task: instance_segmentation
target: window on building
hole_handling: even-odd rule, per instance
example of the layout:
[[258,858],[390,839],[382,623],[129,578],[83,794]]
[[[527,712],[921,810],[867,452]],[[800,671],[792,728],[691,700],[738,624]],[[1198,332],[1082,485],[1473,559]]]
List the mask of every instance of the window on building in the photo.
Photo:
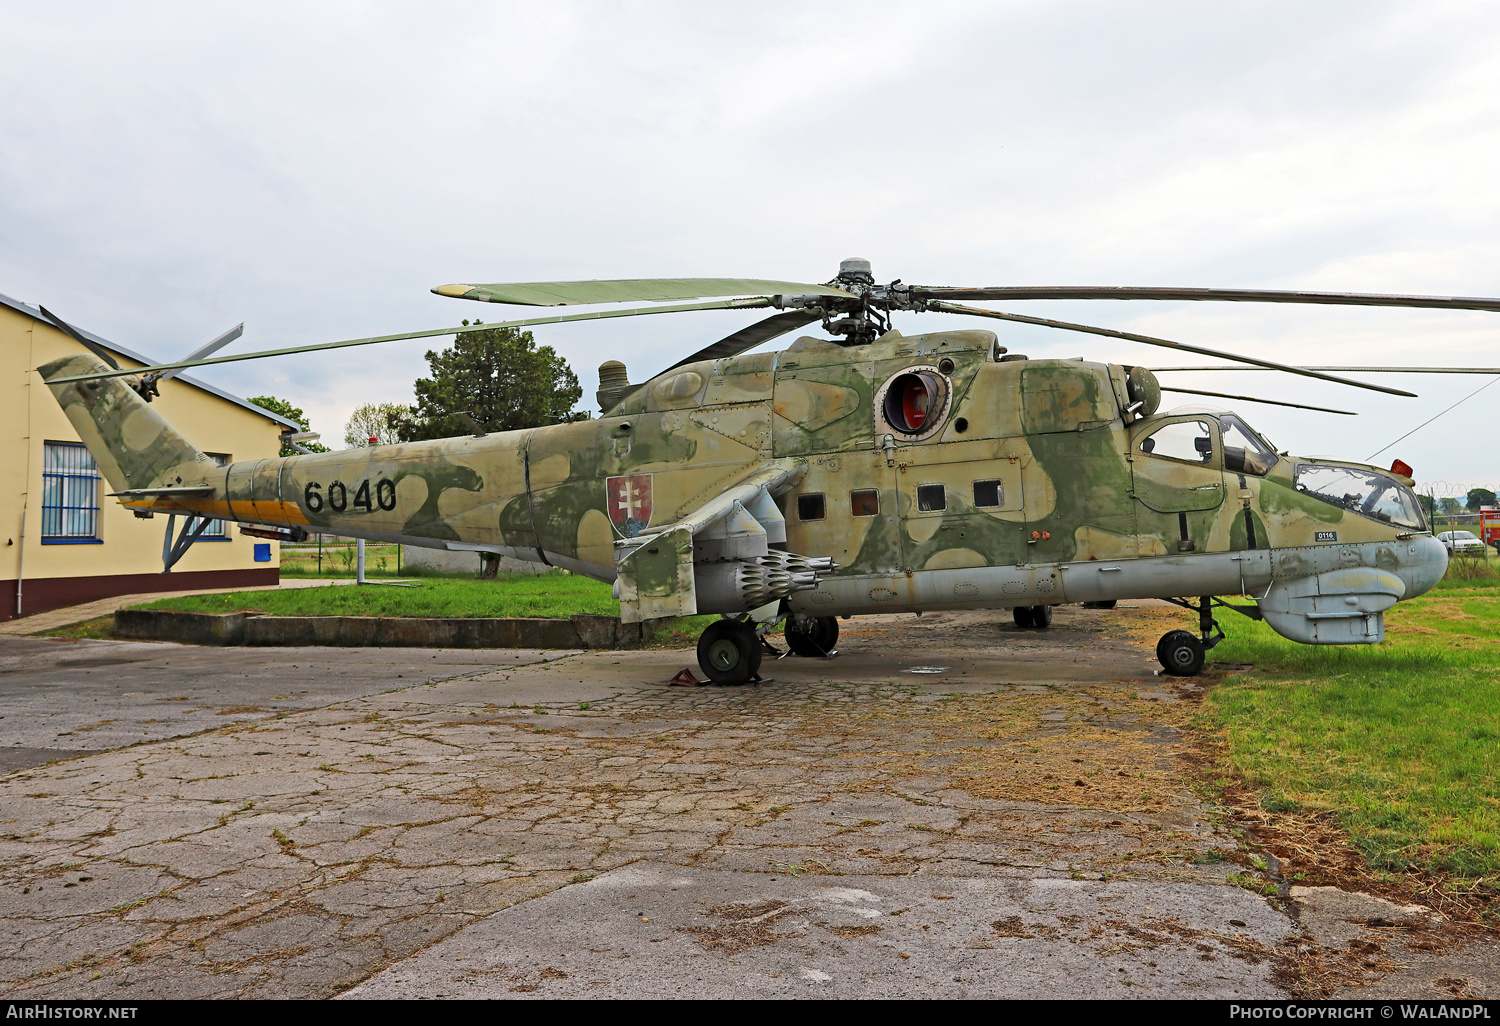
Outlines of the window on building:
[[940,484],[930,484],[917,486],[918,511],[941,511],[946,508],[945,491],[944,486]]
[[[216,519],[211,521],[202,534],[199,540],[230,540],[226,520]],[[227,466],[232,460],[230,454],[206,453],[219,467]]]
[[1000,507],[1003,503],[1003,492],[1002,483],[998,480],[974,481],[973,486],[974,506],[979,507]]
[[99,543],[99,473],[91,456],[81,443],[59,442],[44,442],[41,541],[45,544]]
[[879,515],[879,493],[875,488],[851,491],[851,502],[852,512],[855,517],[871,517]]
[[797,504],[799,520],[806,521],[821,520],[825,518],[825,499],[822,493],[798,495]]

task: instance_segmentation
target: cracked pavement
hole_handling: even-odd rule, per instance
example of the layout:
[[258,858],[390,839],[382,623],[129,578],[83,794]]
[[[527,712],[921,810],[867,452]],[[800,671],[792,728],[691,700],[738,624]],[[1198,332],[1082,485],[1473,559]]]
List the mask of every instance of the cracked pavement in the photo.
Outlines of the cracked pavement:
[[[1290,908],[1227,881],[1236,844],[1186,781],[1181,763],[1197,685],[1155,676],[1152,655],[1124,638],[1114,614],[1063,606],[1051,631],[1018,631],[1004,612],[872,617],[846,622],[837,659],[766,661],[767,682],[738,688],[664,686],[693,656],[671,651],[556,652],[201,648],[156,644],[0,639],[9,774],[0,783],[0,989],[7,997],[660,996],[1021,996],[1282,997],[1286,960],[1308,945],[1323,895]],[[1482,965],[1463,980],[1472,997],[1491,987]]]

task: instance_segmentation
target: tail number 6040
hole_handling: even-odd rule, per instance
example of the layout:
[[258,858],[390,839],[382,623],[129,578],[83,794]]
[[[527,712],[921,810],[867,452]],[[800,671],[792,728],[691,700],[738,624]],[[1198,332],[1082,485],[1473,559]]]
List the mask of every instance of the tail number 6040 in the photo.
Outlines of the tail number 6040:
[[325,496],[322,483],[310,482],[304,490],[304,505],[309,512],[318,513],[326,507],[336,513],[343,513],[350,510],[370,512],[377,507],[385,511],[393,510],[396,505],[396,488],[393,480],[381,479],[374,482],[373,499],[371,482],[367,480],[360,481],[351,498],[349,490],[352,486],[336,480],[328,483]]

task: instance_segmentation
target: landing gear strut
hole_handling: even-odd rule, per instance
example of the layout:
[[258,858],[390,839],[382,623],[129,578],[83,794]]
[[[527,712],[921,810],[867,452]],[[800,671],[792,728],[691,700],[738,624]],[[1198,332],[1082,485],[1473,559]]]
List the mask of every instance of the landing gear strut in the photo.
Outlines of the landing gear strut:
[[1211,596],[1203,596],[1196,607],[1186,600],[1167,600],[1199,613],[1201,637],[1195,637],[1192,633],[1182,630],[1169,631],[1157,642],[1156,655],[1165,671],[1170,675],[1188,677],[1197,675],[1203,668],[1207,652],[1225,638],[1224,633],[1212,616],[1214,600]]

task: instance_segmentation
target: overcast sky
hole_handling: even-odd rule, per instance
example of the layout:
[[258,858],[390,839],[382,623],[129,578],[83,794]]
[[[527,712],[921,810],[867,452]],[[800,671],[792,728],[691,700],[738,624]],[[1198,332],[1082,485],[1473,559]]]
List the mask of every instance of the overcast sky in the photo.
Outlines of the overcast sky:
[[[577,3],[0,3],[0,289],[149,355],[172,359],[244,319],[244,351],[501,318],[508,309],[431,296],[434,284],[608,277],[752,276],[823,282],[852,254],[872,259],[877,278],[927,284],[1183,285],[1500,296],[1500,7],[1472,2],[1271,2]],[[1298,362],[1500,366],[1500,314],[1208,304],[1027,302],[1009,308]],[[1360,460],[1493,378],[1380,378],[1422,394],[1407,400],[1269,373],[1171,376],[1182,385],[1357,409],[1356,419],[1230,402],[1283,449]],[[242,395],[275,394],[302,406],[335,445],[350,409],[367,401],[408,401],[431,340],[205,370],[200,376]],[[746,313],[702,313],[536,330],[572,362],[589,399],[602,360],[623,358],[637,381],[756,318]],[[1378,457],[1402,457],[1438,492],[1500,482],[1499,385]],[[1103,339],[926,314],[897,317],[903,332],[992,326],[1014,352],[1172,366],[1175,355]]]

